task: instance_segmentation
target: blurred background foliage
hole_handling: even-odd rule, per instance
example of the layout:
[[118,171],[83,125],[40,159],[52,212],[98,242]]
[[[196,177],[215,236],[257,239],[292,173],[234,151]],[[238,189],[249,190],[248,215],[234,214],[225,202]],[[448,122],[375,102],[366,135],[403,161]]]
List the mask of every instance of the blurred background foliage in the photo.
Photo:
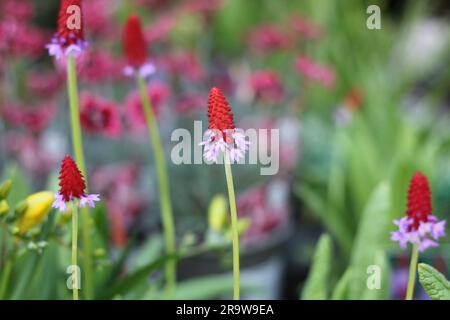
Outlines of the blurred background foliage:
[[[79,66],[81,92],[90,97],[81,108],[88,114],[83,123],[90,188],[102,194],[103,205],[91,212],[95,267],[95,299],[162,299],[161,266],[169,259],[179,259],[177,299],[229,298],[232,290],[228,209],[223,197],[225,183],[222,167],[205,165],[175,165],[169,162],[179,250],[175,258],[164,256],[152,158],[136,112],[132,83],[122,76],[121,28],[128,14],[137,11],[145,23],[150,55],[159,70],[149,84],[149,93],[157,111],[168,158],[174,143],[169,137],[174,128],[185,128],[193,133],[193,120],[206,120],[207,93],[212,84],[224,88],[240,128],[280,128],[280,172],[274,176],[260,176],[260,165],[234,166],[243,251],[243,290],[245,298],[364,299],[402,298],[406,285],[407,255],[388,239],[394,220],[405,214],[407,184],[414,171],[423,171],[431,180],[434,214],[448,220],[450,207],[449,125],[450,45],[449,7],[447,1],[383,1],[157,0],[110,1],[92,0],[84,6],[86,32],[91,52]],[[45,54],[44,46],[55,30],[58,1],[23,1],[23,7],[4,0],[0,20],[0,176],[13,182],[9,194],[0,204],[0,299],[70,299],[65,281],[70,249],[70,218],[50,210],[40,212],[43,221],[22,233],[17,224],[35,205],[25,201],[29,195],[42,190],[57,191],[58,161],[71,150],[67,128],[68,111],[64,88],[64,71]],[[421,257],[446,275],[450,271],[449,240]],[[367,267],[375,264],[382,269],[382,290],[369,290],[366,285]],[[121,132],[111,138],[107,116],[88,117],[99,110],[120,114]],[[374,3],[381,8],[381,30],[368,30],[366,8]]]

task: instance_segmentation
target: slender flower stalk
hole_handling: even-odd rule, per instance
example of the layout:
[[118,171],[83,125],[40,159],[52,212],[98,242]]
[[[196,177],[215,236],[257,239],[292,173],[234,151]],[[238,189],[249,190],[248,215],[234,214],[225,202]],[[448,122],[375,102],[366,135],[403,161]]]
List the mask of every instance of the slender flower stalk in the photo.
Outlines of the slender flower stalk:
[[407,286],[406,300],[412,300],[414,291],[418,260],[419,253],[431,247],[437,247],[439,238],[445,236],[445,220],[439,221],[436,217],[432,215],[431,192],[426,176],[417,171],[412,177],[408,191],[407,216],[393,222],[398,226],[399,230],[391,233],[391,240],[399,242],[401,248],[405,249],[408,243],[412,243],[412,252],[409,273],[408,288]]
[[231,213],[232,233],[233,255],[233,297],[236,301],[240,299],[240,269],[239,246],[238,219],[237,213],[233,179],[231,167],[231,161],[228,149],[225,152],[225,161],[224,161],[226,177],[228,192],[230,209]]
[[[78,232],[78,206],[74,203],[72,201],[72,244],[71,261],[71,265],[73,266],[77,266],[77,254]],[[72,285],[73,295],[73,300],[77,300],[79,299],[78,292],[78,285],[76,284]],[[77,268],[73,268],[72,271],[73,272],[72,277],[77,283],[80,276],[76,273],[78,272]]]
[[62,212],[68,211],[67,202],[72,206],[72,253],[71,257],[72,271],[72,281],[73,299],[78,301],[78,294],[80,275],[78,274],[77,259],[78,226],[78,207],[84,208],[88,206],[94,209],[95,205],[95,202],[100,200],[99,195],[97,194],[86,194],[86,184],[83,175],[72,158],[66,155],[62,162],[59,179],[60,183],[59,182],[60,189],[58,193],[54,195],[54,200],[52,207],[56,208]]
[[[50,43],[46,46],[48,53],[56,59],[66,61],[67,67],[67,86],[69,101],[73,147],[76,161],[80,168],[85,178],[86,176],[86,171],[83,150],[82,136],[81,131],[78,90],[76,68],[76,58],[86,50],[88,43],[84,38],[84,34],[82,14],[82,0],[61,0],[58,21],[58,28]],[[87,207],[81,210],[82,217],[83,257],[83,269],[85,277],[85,295],[86,299],[93,299],[93,273],[89,211]]]
[[410,262],[409,273],[407,289],[406,296],[405,300],[411,300],[413,299],[413,295],[416,277],[417,268],[418,260],[418,252],[419,254],[418,245],[414,243],[412,250],[411,260]]
[[[129,65],[125,70],[125,74],[135,76],[148,129],[149,137],[154,154],[158,176],[161,211],[161,217],[163,226],[166,252],[169,256],[175,255],[176,250],[175,229],[174,224],[170,194],[170,189],[166,163],[164,152],[154,111],[151,104],[146,87],[145,77],[154,72],[154,66],[146,62],[147,50],[140,21],[137,16],[130,16],[125,27],[124,37],[124,49]],[[171,259],[165,264],[166,293],[169,298],[174,298],[176,287],[176,261]]]
[[231,167],[231,163],[237,161],[244,156],[249,144],[244,135],[242,130],[235,128],[233,116],[230,106],[220,89],[213,87],[210,92],[208,103],[208,112],[209,126],[207,131],[205,132],[206,140],[200,143],[204,148],[204,155],[205,159],[218,163],[219,156],[223,154],[231,215],[232,229],[233,261],[233,296],[235,300],[240,300],[240,278],[239,255],[239,244],[238,221],[233,180]]

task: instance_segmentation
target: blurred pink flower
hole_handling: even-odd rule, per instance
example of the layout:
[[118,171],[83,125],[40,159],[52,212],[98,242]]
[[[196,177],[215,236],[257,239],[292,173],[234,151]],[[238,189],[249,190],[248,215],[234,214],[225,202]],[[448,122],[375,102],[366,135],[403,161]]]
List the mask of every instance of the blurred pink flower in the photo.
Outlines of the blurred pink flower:
[[277,25],[266,24],[257,27],[253,30],[251,32],[248,39],[248,44],[254,49],[264,52],[274,50],[278,50],[286,48],[289,46],[289,40],[287,36],[283,33]]
[[250,78],[250,85],[253,91],[255,96],[260,99],[267,101],[271,103],[275,103],[279,102],[283,99],[284,95],[284,90],[280,79],[278,75],[275,71],[271,70],[261,70],[252,74]]
[[290,22],[290,26],[293,31],[309,39],[316,40],[321,38],[324,36],[325,32],[324,28],[318,24],[299,15],[297,13],[291,17]]
[[109,0],[91,0],[83,2],[84,22],[86,26],[86,30],[89,30],[90,35],[105,37],[109,39],[113,39],[116,38],[119,32],[119,28],[117,24],[114,20],[114,15],[116,11],[117,7],[117,2]]
[[46,52],[44,47],[46,40],[46,35],[41,30],[18,19],[7,17],[3,17],[0,21],[0,52],[20,57],[36,57]]
[[175,108],[178,113],[182,114],[194,112],[200,110],[205,110],[206,106],[205,101],[207,101],[208,97],[209,96],[201,93],[185,93],[180,96],[177,100]]
[[163,58],[162,57],[161,65],[170,73],[175,76],[187,79],[194,82],[198,82],[203,80],[205,76],[205,72],[202,65],[198,58],[195,54],[191,52],[184,51],[180,52],[173,53]]
[[[133,91],[127,96],[125,100],[126,108],[126,115],[132,128],[141,129],[147,126],[144,112],[142,106],[141,99],[137,91]],[[166,83],[157,81],[153,81],[147,86],[147,90],[149,97],[151,103],[156,117],[159,117],[160,111],[163,104],[167,101],[170,94],[170,89]]]
[[25,106],[24,104],[9,104],[4,106],[2,113],[3,118],[11,125],[17,127],[21,127],[29,130],[33,132],[40,132],[46,128],[54,117],[56,109],[52,102],[45,102],[37,105],[33,105],[32,107]]
[[53,170],[57,162],[50,152],[47,151],[44,144],[45,142],[34,136],[26,133],[10,132],[2,136],[6,151],[12,154],[23,168],[33,175],[42,175],[47,173],[51,170]]
[[19,20],[25,21],[31,19],[35,13],[35,9],[33,1],[27,0],[23,0],[19,1],[15,0],[3,0],[3,3],[0,8],[3,15],[9,17]]
[[155,20],[151,24],[146,27],[144,31],[145,37],[148,43],[152,44],[156,42],[167,40],[169,34],[172,30],[176,24],[177,18],[175,14],[171,13],[167,14],[162,14],[161,16],[157,16]]
[[335,72],[331,67],[319,64],[310,58],[303,55],[296,58],[295,63],[295,67],[298,73],[304,76],[309,80],[319,82],[323,86],[327,88],[332,88],[335,84]]
[[252,243],[259,243],[270,236],[273,231],[287,223],[289,215],[288,198],[288,190],[285,182],[276,180],[269,184],[256,186],[242,194],[238,195],[237,206],[239,218],[249,218],[251,224],[241,238],[243,242]]
[[122,130],[121,120],[117,105],[103,98],[86,93],[83,93],[81,97],[80,117],[82,126],[85,131],[92,134],[102,134],[108,137],[113,138],[117,137],[121,134]]
[[49,72],[41,72],[34,70],[29,70],[26,76],[27,78],[26,80],[27,86],[33,96],[41,97],[43,98],[48,97],[46,98],[52,97],[56,94],[63,84],[64,74],[55,71]]
[[81,55],[79,59],[78,68],[80,73],[80,77],[85,80],[94,83],[109,81],[115,81],[121,79],[123,75],[123,70],[125,63],[122,58],[115,57],[107,51],[100,51],[88,50],[85,54]]

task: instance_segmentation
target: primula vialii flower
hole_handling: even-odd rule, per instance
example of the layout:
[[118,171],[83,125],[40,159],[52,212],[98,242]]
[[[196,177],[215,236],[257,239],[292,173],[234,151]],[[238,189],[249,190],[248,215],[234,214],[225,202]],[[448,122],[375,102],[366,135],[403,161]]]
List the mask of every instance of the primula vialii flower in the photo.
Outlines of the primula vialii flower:
[[125,67],[124,72],[126,76],[133,76],[137,71],[141,77],[145,78],[155,72],[155,66],[147,60],[147,47],[139,18],[135,15],[131,15],[128,19],[125,28],[123,36],[123,45],[128,65]]
[[446,221],[439,221],[435,216],[431,215],[432,211],[431,200],[431,193],[427,178],[419,172],[416,172],[411,180],[408,192],[407,216],[393,222],[399,227],[399,230],[391,233],[391,240],[399,242],[401,248],[405,248],[408,242],[418,245],[419,251],[423,251],[430,247],[436,247],[439,245],[436,241],[441,237],[445,236],[445,227]]
[[84,37],[82,14],[82,0],[61,0],[56,34],[52,38],[51,43],[46,46],[50,56],[54,56],[57,59],[70,55],[76,56],[83,52],[87,47],[87,43]]
[[220,89],[213,87],[210,92],[208,103],[208,111],[209,127],[205,134],[207,140],[200,143],[200,145],[204,145],[204,155],[205,159],[217,163],[219,155],[227,149],[229,152],[231,162],[237,162],[239,159],[244,157],[245,153],[248,149],[249,141],[247,141],[242,129],[235,128],[233,116],[230,106],[228,102]]
[[78,199],[80,207],[84,207],[87,205],[92,208],[95,207],[95,201],[99,201],[100,199],[98,194],[85,194],[86,185],[84,179],[80,171],[71,157],[67,155],[62,162],[60,174],[59,178],[60,180],[59,186],[61,187],[59,192],[54,196],[55,200],[53,203],[52,207],[56,208],[63,212],[68,211],[67,202],[69,202]]

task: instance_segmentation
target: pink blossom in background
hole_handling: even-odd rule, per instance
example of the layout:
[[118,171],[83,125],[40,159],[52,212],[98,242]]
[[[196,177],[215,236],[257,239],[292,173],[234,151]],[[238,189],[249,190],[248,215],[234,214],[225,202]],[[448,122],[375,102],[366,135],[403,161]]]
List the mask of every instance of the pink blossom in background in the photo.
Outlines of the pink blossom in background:
[[284,49],[288,47],[290,42],[288,38],[280,28],[276,25],[267,24],[256,27],[250,34],[248,40],[248,45],[253,49],[263,52],[263,53],[267,51]]
[[314,40],[320,39],[324,36],[325,32],[324,28],[320,25],[308,19],[297,14],[296,14],[291,17],[290,22],[290,28],[295,32],[309,39]]
[[[126,108],[126,114],[128,121],[129,125],[134,129],[141,129],[146,128],[146,121],[139,93],[137,91],[133,91],[127,96],[125,100]],[[166,83],[158,81],[155,81],[150,83],[147,87],[149,98],[153,108],[156,117],[159,117],[162,105],[167,102],[170,95],[170,89]]]
[[205,77],[205,72],[202,65],[198,58],[194,53],[186,51],[176,52],[168,55],[162,58],[160,62],[162,67],[167,70],[167,72],[177,77],[184,78],[194,82],[202,81]]
[[122,130],[121,118],[119,113],[118,106],[114,103],[103,98],[86,93],[83,93],[81,97],[80,117],[82,126],[85,131],[92,134],[102,134],[108,137],[113,138],[117,137],[121,134]]
[[46,42],[47,35],[38,28],[10,17],[3,17],[0,21],[0,52],[1,52],[18,57],[30,57],[35,58],[41,55],[45,52],[44,46]]
[[123,78],[123,69],[125,66],[125,61],[121,58],[116,57],[112,55],[107,51],[93,50],[89,50],[79,58],[79,70],[81,78],[89,82],[96,83],[108,81],[116,81]]
[[201,110],[205,110],[206,106],[206,102],[208,98],[208,95],[203,93],[183,93],[177,100],[175,106],[177,112],[181,114],[191,113],[197,111]]
[[26,78],[27,87],[32,95],[36,97],[47,98],[55,96],[55,95],[64,83],[65,74],[53,71],[49,72],[42,72],[34,70],[30,70],[26,75],[27,79]]
[[86,30],[89,30],[89,34],[96,36],[100,36],[104,38],[114,39],[118,36],[119,32],[119,28],[115,20],[114,15],[117,9],[117,2],[109,0],[91,0],[83,2],[84,20]]
[[147,43],[151,43],[150,44],[167,40],[170,32],[172,31],[176,24],[177,20],[177,16],[173,13],[169,13],[167,14],[163,14],[154,18],[156,19],[149,25],[145,27],[144,32]]
[[33,17],[35,13],[35,8],[32,0],[19,0],[21,1],[13,0],[4,0],[2,5],[0,7],[0,12],[5,16],[24,21],[29,20]]
[[276,103],[282,101],[284,94],[284,90],[280,79],[278,75],[275,71],[271,70],[262,70],[256,72],[251,75],[250,80],[250,85],[256,97],[265,101],[272,103]]
[[52,102],[45,102],[35,105],[29,107],[23,104],[14,103],[5,105],[3,109],[2,114],[4,120],[12,126],[17,127],[24,128],[33,132],[40,132],[46,128],[55,115],[56,108]]
[[251,223],[247,231],[241,236],[242,242],[253,243],[259,243],[270,236],[275,230],[287,223],[289,215],[288,198],[287,200],[288,190],[285,182],[281,180],[275,180],[269,184],[257,186],[239,195],[237,201],[237,210],[239,214],[239,218],[249,218]]
[[5,146],[5,150],[17,159],[18,163],[27,171],[31,174],[36,175],[44,175],[51,171],[57,163],[57,160],[53,158],[51,154],[47,152],[45,146],[43,145],[45,142],[34,136],[26,133],[10,132],[1,137]]
[[309,80],[314,81],[319,83],[323,86],[327,88],[333,88],[335,84],[335,72],[331,67],[327,66],[317,63],[309,57],[303,55],[298,57],[297,57],[294,64],[297,72],[304,76]]
[[109,215],[111,236],[113,243],[117,246],[121,247],[127,243],[128,233],[128,229],[133,223],[139,214],[148,204],[144,197],[140,195],[138,187],[139,167],[132,163],[127,164],[111,165],[98,168],[94,170],[91,176],[91,182],[95,190],[99,190],[101,193],[108,209],[107,211]]

